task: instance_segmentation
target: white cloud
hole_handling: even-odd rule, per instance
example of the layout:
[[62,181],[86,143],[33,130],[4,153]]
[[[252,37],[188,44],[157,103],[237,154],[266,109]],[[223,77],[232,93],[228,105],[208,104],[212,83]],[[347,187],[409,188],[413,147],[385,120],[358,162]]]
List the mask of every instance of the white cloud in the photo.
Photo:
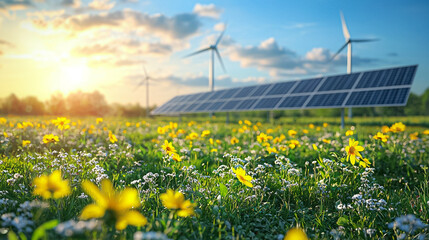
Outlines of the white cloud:
[[218,8],[213,4],[204,5],[197,3],[194,7],[194,8],[193,12],[199,15],[199,16],[208,17],[216,19],[219,19],[221,14],[222,14],[223,10]]
[[112,9],[115,5],[115,2],[110,2],[110,0],[93,0],[88,6],[93,9],[98,10],[108,10]]
[[214,26],[214,30],[217,31],[221,32],[225,30],[226,28],[226,24],[224,23],[219,23]]

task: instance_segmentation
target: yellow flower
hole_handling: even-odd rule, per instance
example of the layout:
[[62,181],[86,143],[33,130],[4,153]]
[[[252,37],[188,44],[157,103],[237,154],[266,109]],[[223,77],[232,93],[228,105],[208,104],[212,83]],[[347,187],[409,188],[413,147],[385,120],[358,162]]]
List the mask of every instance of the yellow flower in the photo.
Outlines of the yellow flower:
[[118,141],[115,135],[110,131],[109,132],[109,141],[112,143],[114,143]]
[[7,123],[7,119],[2,117],[0,119],[0,124],[6,124]]
[[157,129],[157,133],[160,134],[165,134],[165,129],[162,127],[158,127]]
[[377,140],[382,140],[382,142],[387,142],[387,138],[389,138],[389,136],[387,135],[382,134],[384,133],[379,132],[374,136],[372,137]]
[[80,216],[81,219],[86,220],[92,218],[101,218],[105,216],[106,211],[113,212],[113,217],[116,223],[115,226],[117,230],[123,230],[129,225],[137,226],[137,227],[145,225],[147,223],[147,219],[137,211],[130,209],[136,208],[140,206],[140,199],[137,190],[133,188],[126,188],[122,191],[116,192],[110,180],[104,179],[101,183],[101,190],[93,183],[87,180],[83,181],[82,186],[83,190],[95,201],[95,203],[87,205],[83,210]]
[[232,168],[232,170],[240,182],[249,187],[253,187],[253,184],[251,183],[252,177],[246,174],[245,170],[244,170],[241,168],[236,169]]
[[194,210],[195,204],[191,203],[190,200],[185,200],[183,193],[169,189],[168,188],[167,192],[160,195],[160,198],[164,206],[169,209],[178,210],[177,214],[182,217],[187,217],[193,215],[194,215]]
[[274,153],[278,153],[277,149],[274,147],[267,146],[266,149],[269,154]]
[[283,240],[308,240],[308,238],[306,234],[302,229],[298,228],[293,228],[289,230]]
[[349,146],[347,146],[346,145],[345,150],[347,153],[347,162],[350,158],[350,162],[354,165],[356,160],[356,157],[362,158],[360,151],[363,151],[364,149],[363,147],[358,145],[360,143],[351,138],[349,138]]
[[252,124],[249,120],[244,120],[244,124],[248,125],[249,126],[253,125]]
[[386,133],[390,131],[390,128],[387,126],[382,126],[382,130],[381,128],[382,133]]
[[96,124],[102,123],[103,122],[103,118],[96,118]]
[[354,134],[355,133],[351,130],[346,131],[346,135],[345,133],[346,136],[350,136]]
[[264,133],[260,133],[257,137],[257,141],[261,143],[264,142],[268,142],[266,141],[270,140],[274,138],[271,136],[269,136]]
[[310,132],[306,129],[304,129],[301,131],[305,134],[308,134]]
[[240,125],[244,123],[243,122],[242,120],[238,120],[240,121],[238,122]]
[[178,162],[182,161],[182,157],[176,153],[172,153],[172,159],[177,162]]
[[423,134],[428,135],[429,135],[429,128],[428,130],[424,130],[423,133]]
[[230,140],[231,144],[235,145],[235,144],[239,143],[239,141],[236,137],[232,137],[234,138],[231,138],[231,142]]
[[[290,140],[289,148],[290,147],[292,149],[296,148],[294,147],[299,147],[300,145],[299,141],[297,140]],[[292,145],[294,146],[291,146]]]
[[186,135],[186,140],[193,140],[197,139],[199,135],[197,133],[193,132],[191,132],[187,137]]
[[28,140],[23,140],[22,143],[23,148],[24,147],[32,142]]
[[312,144],[312,146],[314,150],[318,151],[318,146],[317,148],[316,144]]
[[410,139],[413,140],[418,140],[418,135],[419,133],[418,132],[414,132],[414,133],[409,134]]
[[331,140],[327,139],[325,139],[321,140],[325,143],[330,144],[331,142]]
[[323,126],[324,128],[328,127],[329,124],[325,122],[324,124],[323,122]]
[[320,131],[322,129],[320,127],[316,127],[316,131]]
[[218,152],[218,149],[213,148],[213,150],[212,148],[210,152]]
[[293,138],[294,138],[297,133],[297,131],[293,130],[289,130],[288,133],[289,136]]
[[179,125],[175,122],[170,122],[169,125],[170,129],[176,129],[178,126]]
[[56,136],[52,134],[47,134],[49,135],[45,135],[43,138],[43,141],[45,144],[58,142],[59,140],[58,136]]
[[168,142],[168,140],[165,140],[164,143],[164,145],[162,145],[162,149],[166,152],[166,154],[170,155],[176,153],[176,150],[172,144],[172,142]]
[[208,130],[204,130],[201,135],[201,137],[205,137],[209,135],[210,135],[211,132]]
[[397,132],[401,132],[405,131],[406,126],[401,122],[399,122],[394,124],[390,127],[390,131],[395,133]]
[[313,124],[309,124],[309,128],[312,129],[314,129],[315,125]]
[[63,130],[69,129],[70,127],[70,120],[64,117],[59,117],[55,120],[52,120],[52,123],[56,126],[62,131]]
[[3,136],[6,138],[8,138],[8,134],[5,132],[3,132]]
[[38,177],[33,180],[33,184],[35,188],[33,192],[34,195],[39,195],[46,199],[54,198],[56,199],[64,197],[70,195],[71,191],[67,180],[61,180],[61,173],[59,170],[55,170],[52,174],[48,176],[44,175]]
[[212,146],[214,143],[214,142],[213,138],[211,138],[210,137],[209,142]]
[[363,159],[360,160],[362,161],[359,161],[359,165],[365,168],[371,164],[367,158],[363,158]]

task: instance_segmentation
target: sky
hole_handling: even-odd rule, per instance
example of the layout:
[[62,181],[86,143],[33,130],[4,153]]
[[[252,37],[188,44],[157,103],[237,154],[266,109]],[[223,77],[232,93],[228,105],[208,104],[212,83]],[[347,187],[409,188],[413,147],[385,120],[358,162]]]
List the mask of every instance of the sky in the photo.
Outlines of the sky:
[[221,33],[225,31],[218,48],[226,69],[222,69],[218,59],[215,60],[215,90],[220,89],[346,73],[346,49],[332,60],[330,60],[345,42],[340,16],[342,10],[352,39],[379,39],[373,42],[353,44],[353,71],[359,71],[418,64],[418,68],[411,91],[420,95],[429,85],[429,1],[365,0],[358,1],[324,0],[281,1],[267,0],[244,1],[232,0],[211,1],[135,0],[0,0],[0,99],[14,93],[19,97],[34,96],[47,101],[53,93],[60,91],[65,95],[78,90],[86,92],[98,91],[104,95],[108,103],[135,103],[146,104],[145,74],[144,68],[150,78],[149,89],[150,105],[159,105],[178,95],[204,91],[208,90],[210,53],[206,52],[185,58],[189,54],[214,44]]

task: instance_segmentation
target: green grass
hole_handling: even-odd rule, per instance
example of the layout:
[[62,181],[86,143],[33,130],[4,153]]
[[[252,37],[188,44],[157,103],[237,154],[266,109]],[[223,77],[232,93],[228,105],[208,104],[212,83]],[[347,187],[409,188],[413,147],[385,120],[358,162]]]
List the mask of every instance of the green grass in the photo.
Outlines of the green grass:
[[[427,119],[420,117],[398,118],[353,118],[354,136],[344,136],[350,125],[344,130],[339,130],[339,119],[284,118],[268,123],[261,119],[251,119],[252,125],[237,124],[238,120],[233,118],[228,126],[224,124],[225,119],[220,115],[208,122],[206,118],[198,117],[190,119],[183,116],[176,129],[167,128],[164,134],[158,134],[158,127],[164,127],[177,118],[163,118],[147,120],[110,118],[97,125],[95,118],[72,119],[71,128],[61,132],[49,121],[54,118],[8,118],[6,123],[0,124],[0,216],[1,240],[9,231],[30,238],[42,224],[52,220],[58,220],[60,227],[45,230],[43,237],[51,239],[132,239],[136,232],[145,234],[157,232],[170,239],[275,239],[282,238],[290,228],[299,227],[312,239],[371,239],[395,239],[401,234],[410,239],[429,234],[428,228],[422,226],[412,231],[404,231],[405,223],[400,224],[394,229],[387,226],[399,217],[411,214],[428,225],[429,213],[428,135],[423,134],[428,125]],[[106,215],[97,222],[86,222],[80,231],[68,221],[73,220],[78,221],[82,209],[93,201],[90,197],[82,198],[85,194],[81,186],[82,180],[90,180],[98,185],[102,178],[110,179],[118,191],[127,187],[137,188],[142,206],[136,209],[148,219],[148,223],[142,227],[128,226],[124,231],[116,231]],[[56,200],[46,200],[32,194],[34,188],[33,179],[44,174],[48,174],[61,168],[63,178],[69,181],[72,195]],[[194,217],[180,217],[163,206],[159,196],[171,188],[181,192],[196,205]],[[366,149],[360,153],[372,163],[369,168],[354,166],[348,161],[344,147],[348,146],[349,138],[356,139]],[[402,121],[407,124],[406,132],[388,133],[389,139],[385,144],[372,138],[385,125],[390,125],[397,121]],[[274,138],[284,135],[285,139],[275,143],[273,138],[267,142],[279,152],[269,154],[263,144],[256,141],[259,133],[266,133]],[[165,139],[171,142],[183,159],[182,163],[173,161],[161,150]],[[232,168],[242,167],[252,177],[253,188],[247,187],[238,180],[232,172]],[[61,141],[54,144],[43,144],[42,137],[51,133],[58,135]],[[34,125],[21,129],[17,128],[17,122],[29,121]],[[119,141],[112,145],[108,137],[109,130],[116,135]],[[289,145],[292,139],[299,140],[299,145],[292,149]],[[418,139],[410,140],[410,133],[419,132]],[[292,129],[299,133],[293,138],[287,134]],[[210,135],[201,138],[202,130],[210,130]],[[188,135],[194,131],[199,136],[191,140]],[[22,147],[22,140],[30,140],[32,144]],[[231,137],[239,138],[239,143],[231,144]],[[315,124],[314,130],[308,127],[309,122]],[[322,127],[323,122],[329,123],[328,127]],[[317,151],[313,149],[313,143],[318,147]],[[197,122],[188,125],[191,120]],[[310,132],[303,133],[304,128]]]

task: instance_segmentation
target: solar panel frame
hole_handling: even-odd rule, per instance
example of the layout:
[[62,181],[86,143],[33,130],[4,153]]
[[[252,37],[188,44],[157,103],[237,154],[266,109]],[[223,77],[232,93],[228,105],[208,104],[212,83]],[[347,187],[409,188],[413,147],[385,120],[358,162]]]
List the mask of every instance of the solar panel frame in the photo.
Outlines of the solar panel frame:
[[[175,114],[205,112],[219,112],[238,111],[290,109],[334,108],[380,106],[404,106],[409,98],[410,88],[414,79],[418,65],[411,65],[399,67],[360,72],[356,73],[322,77],[284,82],[278,82],[266,84],[219,90],[218,91],[197,93],[178,96],[171,99],[166,103],[151,112],[152,114],[169,115]],[[276,99],[268,104],[266,99]],[[356,100],[357,96],[363,98],[363,100]],[[328,95],[335,96],[341,98],[329,97]]]

